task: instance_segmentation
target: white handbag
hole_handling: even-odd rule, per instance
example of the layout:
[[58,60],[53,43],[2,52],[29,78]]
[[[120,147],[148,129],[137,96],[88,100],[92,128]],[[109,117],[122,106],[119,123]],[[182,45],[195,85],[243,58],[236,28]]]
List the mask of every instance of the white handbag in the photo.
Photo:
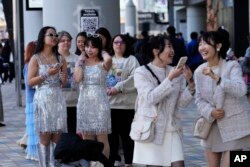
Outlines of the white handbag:
[[194,123],[193,132],[193,136],[198,138],[201,139],[207,139],[208,136],[212,125],[212,123],[208,122],[205,118],[201,116],[202,117],[197,118]]
[[152,142],[154,140],[155,134],[155,122],[153,121],[138,120],[134,120],[132,123],[131,127],[130,136],[134,141],[143,142]]

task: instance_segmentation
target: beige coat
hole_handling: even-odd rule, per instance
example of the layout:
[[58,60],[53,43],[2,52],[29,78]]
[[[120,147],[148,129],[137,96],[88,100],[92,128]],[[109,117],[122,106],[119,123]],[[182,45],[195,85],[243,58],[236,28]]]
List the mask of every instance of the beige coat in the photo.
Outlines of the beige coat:
[[209,77],[202,74],[202,69],[207,66],[207,62],[201,65],[196,69],[194,77],[196,85],[196,98],[195,102],[202,116],[203,116],[212,123],[215,119],[211,116],[211,112],[216,108],[223,108],[225,112],[225,116],[221,119],[217,120],[218,125],[219,129],[223,142],[231,141],[237,139],[241,138],[250,134],[250,120],[248,116],[247,111],[243,103],[243,99],[246,94],[246,86],[243,80],[242,75],[241,67],[237,61],[230,61],[220,60],[219,68],[221,79],[221,83],[217,86],[216,82]]
[[[178,115],[178,111],[179,107],[183,107],[187,106],[192,99],[192,96],[186,86],[186,82],[183,76],[176,78],[171,81],[166,78],[172,67],[168,66],[164,69],[161,69],[155,66],[150,63],[149,66],[159,79],[161,82],[160,86],[157,83],[157,81],[147,69],[143,66],[136,69],[134,76],[135,86],[137,90],[138,94],[136,104],[136,119],[144,119],[142,120],[150,119],[154,119],[157,115],[156,124],[156,129],[155,138],[153,143],[158,144],[162,144],[166,130],[175,131],[181,131],[181,127],[180,118]],[[155,109],[156,106],[157,112]]]

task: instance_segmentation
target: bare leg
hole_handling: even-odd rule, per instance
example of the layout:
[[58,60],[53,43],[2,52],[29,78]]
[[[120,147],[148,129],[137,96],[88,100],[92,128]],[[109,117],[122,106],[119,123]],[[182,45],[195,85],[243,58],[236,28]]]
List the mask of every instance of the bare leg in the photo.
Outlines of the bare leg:
[[230,151],[225,151],[227,152],[223,152],[223,158],[222,163],[222,167],[230,167]]
[[106,134],[100,134],[102,135],[97,135],[97,141],[102,142],[104,145],[103,154],[108,158],[109,158],[110,148],[109,149],[108,135]]
[[61,133],[56,133],[52,135],[52,139],[51,139],[53,143],[56,143],[56,145],[59,141],[61,137]]
[[222,153],[217,153],[213,152],[209,149],[206,149],[205,152],[207,162],[208,166],[209,167],[220,167],[220,163],[222,155]]

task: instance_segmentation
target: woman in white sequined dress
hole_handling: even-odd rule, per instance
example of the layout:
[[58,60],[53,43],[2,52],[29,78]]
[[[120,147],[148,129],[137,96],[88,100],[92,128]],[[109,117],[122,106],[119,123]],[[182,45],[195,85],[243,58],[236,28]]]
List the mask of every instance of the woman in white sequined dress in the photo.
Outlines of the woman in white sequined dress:
[[37,45],[34,55],[31,59],[28,68],[28,78],[29,86],[35,86],[36,90],[33,103],[34,105],[34,114],[36,130],[39,135],[40,143],[38,148],[38,152],[40,167],[54,166],[54,150],[55,144],[59,141],[61,132],[67,132],[67,123],[66,106],[65,99],[62,92],[61,86],[65,84],[67,80],[66,67],[66,63],[64,58],[58,54],[57,50],[57,45],[58,41],[56,31],[53,27],[46,26],[41,29],[38,36]]
[[80,83],[80,93],[77,106],[77,133],[83,133],[85,139],[95,140],[95,136],[98,141],[104,143],[104,148],[103,153],[108,159],[109,155],[109,150],[108,135],[111,131],[110,107],[108,97],[106,91],[106,84],[105,80],[108,72],[112,64],[112,60],[109,54],[102,52],[102,42],[100,36],[96,34],[87,37],[85,44],[85,59],[77,63],[75,74],[75,81]]

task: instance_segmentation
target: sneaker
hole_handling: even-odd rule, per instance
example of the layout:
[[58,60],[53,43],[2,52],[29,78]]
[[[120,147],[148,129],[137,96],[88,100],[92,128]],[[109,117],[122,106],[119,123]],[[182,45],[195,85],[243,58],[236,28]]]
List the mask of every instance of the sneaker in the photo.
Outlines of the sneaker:
[[114,166],[119,167],[119,166],[123,166],[124,164],[120,161],[115,161]]

